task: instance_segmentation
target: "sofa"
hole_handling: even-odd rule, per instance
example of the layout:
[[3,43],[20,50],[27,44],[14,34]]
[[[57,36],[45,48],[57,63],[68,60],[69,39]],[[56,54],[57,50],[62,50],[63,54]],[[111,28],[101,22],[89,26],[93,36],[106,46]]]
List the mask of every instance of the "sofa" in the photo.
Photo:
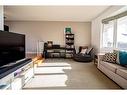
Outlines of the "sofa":
[[121,66],[121,65],[108,62],[102,61],[102,59],[104,55],[98,55],[98,61],[97,68],[101,71],[116,83],[122,88],[127,89],[127,67]]

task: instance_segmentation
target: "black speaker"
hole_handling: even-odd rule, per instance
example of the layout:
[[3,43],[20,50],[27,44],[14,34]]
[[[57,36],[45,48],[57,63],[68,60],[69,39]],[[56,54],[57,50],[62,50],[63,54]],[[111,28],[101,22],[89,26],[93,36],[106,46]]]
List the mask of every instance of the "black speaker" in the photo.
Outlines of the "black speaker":
[[9,26],[5,25],[4,26],[4,31],[10,32],[9,31]]

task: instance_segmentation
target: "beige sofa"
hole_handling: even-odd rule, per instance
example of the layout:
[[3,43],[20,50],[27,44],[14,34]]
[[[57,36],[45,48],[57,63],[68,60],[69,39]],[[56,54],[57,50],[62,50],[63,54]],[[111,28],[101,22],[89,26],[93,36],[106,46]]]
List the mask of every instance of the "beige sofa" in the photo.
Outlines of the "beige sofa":
[[98,55],[98,63],[97,68],[100,70],[111,79],[115,82],[121,87],[125,89],[127,89],[127,68],[116,64],[106,62],[102,61],[102,59],[103,55]]

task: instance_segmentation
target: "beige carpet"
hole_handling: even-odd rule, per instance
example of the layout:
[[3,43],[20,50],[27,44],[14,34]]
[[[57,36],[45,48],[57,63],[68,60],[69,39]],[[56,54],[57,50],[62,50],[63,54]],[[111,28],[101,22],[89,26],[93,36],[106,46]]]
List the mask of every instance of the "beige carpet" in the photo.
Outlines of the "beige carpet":
[[35,69],[35,77],[28,82],[24,87],[24,89],[120,89],[120,87],[107,77],[101,72],[97,69],[96,65],[92,62],[88,63],[84,63],[76,62],[70,59],[46,59],[45,62],[38,66],[39,67]]

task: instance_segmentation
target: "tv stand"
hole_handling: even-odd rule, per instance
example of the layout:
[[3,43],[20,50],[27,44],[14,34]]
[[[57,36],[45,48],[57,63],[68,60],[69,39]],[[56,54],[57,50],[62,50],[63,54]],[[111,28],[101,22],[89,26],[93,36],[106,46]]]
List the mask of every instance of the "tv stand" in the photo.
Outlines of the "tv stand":
[[[30,59],[25,59],[23,60],[17,61],[16,64],[12,65],[8,71],[7,69],[7,71],[0,74],[0,88],[1,86],[3,90],[3,88],[6,89],[10,89],[14,90],[18,89],[22,89],[25,84],[33,77],[34,77],[34,65],[32,60]],[[6,87],[3,87],[4,86]]]

